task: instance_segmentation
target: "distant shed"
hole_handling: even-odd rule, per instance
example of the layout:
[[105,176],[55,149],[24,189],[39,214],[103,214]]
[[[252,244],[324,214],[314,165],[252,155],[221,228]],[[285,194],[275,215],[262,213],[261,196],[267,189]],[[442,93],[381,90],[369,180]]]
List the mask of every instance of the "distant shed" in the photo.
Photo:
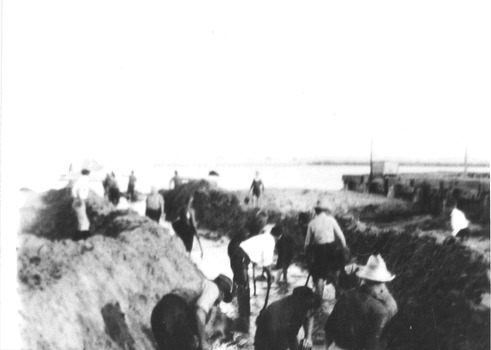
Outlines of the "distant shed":
[[397,162],[381,161],[376,161],[372,163],[372,175],[380,175],[384,176],[389,175],[398,175],[399,168],[399,164]]

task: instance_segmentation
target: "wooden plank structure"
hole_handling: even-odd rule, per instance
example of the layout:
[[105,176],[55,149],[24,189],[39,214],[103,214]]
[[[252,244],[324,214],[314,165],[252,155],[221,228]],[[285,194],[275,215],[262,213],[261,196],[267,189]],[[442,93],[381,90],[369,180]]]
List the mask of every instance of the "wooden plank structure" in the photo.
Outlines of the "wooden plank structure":
[[446,211],[448,201],[452,199],[458,200],[462,208],[471,219],[489,222],[490,200],[490,173],[455,173],[447,172],[390,174],[372,172],[370,175],[342,175],[344,189],[352,191],[381,194],[394,198],[399,198],[411,201],[420,207],[422,212],[438,215]]

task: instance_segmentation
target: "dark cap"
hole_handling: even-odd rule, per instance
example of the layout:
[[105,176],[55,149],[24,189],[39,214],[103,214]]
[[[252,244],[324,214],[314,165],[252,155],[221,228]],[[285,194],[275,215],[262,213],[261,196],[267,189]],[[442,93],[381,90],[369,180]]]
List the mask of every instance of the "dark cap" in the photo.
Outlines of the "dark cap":
[[230,278],[222,274],[219,275],[219,276],[215,278],[214,283],[216,283],[218,287],[223,293],[224,297],[223,301],[227,303],[231,302],[232,298],[232,294],[233,284]]
[[316,294],[310,288],[306,286],[302,286],[294,288],[292,295],[292,297],[298,300],[302,300],[302,305],[308,309],[316,309],[320,306],[321,302],[321,298]]
[[280,225],[276,224],[271,230],[271,235],[275,236],[273,237],[278,237],[282,235],[283,233],[282,227]]

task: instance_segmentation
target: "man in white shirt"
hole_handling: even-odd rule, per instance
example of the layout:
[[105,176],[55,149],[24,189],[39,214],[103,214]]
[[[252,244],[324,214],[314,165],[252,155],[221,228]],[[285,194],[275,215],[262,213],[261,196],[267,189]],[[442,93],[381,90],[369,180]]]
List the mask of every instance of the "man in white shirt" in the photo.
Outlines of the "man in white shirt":
[[250,310],[250,295],[248,269],[250,262],[255,264],[268,274],[271,275],[271,266],[273,263],[274,250],[276,242],[281,234],[281,230],[274,230],[270,225],[264,225],[267,221],[267,215],[260,213],[258,219],[264,226],[260,233],[241,242],[238,247],[231,252],[231,264],[237,289],[237,295],[239,310],[239,318],[243,323],[243,327],[247,330],[249,322]]
[[470,236],[470,232],[468,228],[469,223],[465,216],[465,215],[462,211],[458,209],[458,204],[456,201],[453,205],[453,208],[450,215],[451,219],[452,235],[455,237],[459,237],[462,241]]
[[87,215],[86,208],[86,201],[88,197],[89,191],[89,177],[90,171],[86,169],[81,170],[82,176],[75,181],[71,188],[71,192],[73,199],[72,207],[74,211],[77,218],[77,233],[75,237],[76,240],[85,239],[90,236],[90,222]]
[[247,254],[249,258],[253,263],[270,271],[270,268],[273,263],[274,254],[274,250],[276,242],[279,236],[274,234],[278,231],[272,229],[275,227],[272,225],[266,225],[263,229],[259,234],[248,239],[241,243],[240,246]]

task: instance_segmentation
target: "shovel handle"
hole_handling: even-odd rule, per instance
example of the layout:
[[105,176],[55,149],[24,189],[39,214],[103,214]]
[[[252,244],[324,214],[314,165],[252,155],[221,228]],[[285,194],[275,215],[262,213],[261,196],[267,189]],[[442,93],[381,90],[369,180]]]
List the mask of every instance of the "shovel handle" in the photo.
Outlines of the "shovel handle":
[[258,295],[256,293],[256,286],[255,269],[255,264],[252,264],[253,272],[252,270],[253,276],[253,294],[254,296]]

